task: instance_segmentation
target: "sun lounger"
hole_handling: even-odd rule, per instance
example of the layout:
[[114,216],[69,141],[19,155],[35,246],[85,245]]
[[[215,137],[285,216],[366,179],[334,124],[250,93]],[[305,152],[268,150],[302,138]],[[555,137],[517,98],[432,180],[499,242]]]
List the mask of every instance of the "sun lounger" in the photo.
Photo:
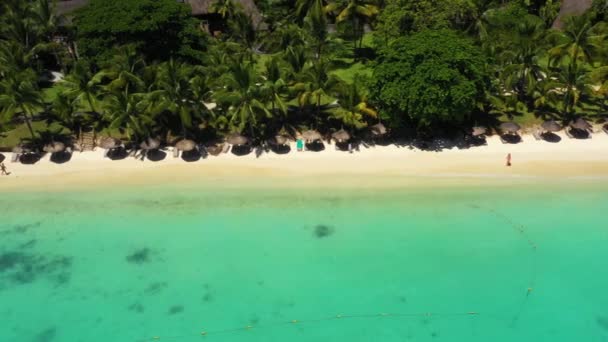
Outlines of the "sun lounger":
[[535,130],[533,134],[533,137],[538,141],[542,140],[542,136],[539,130]]
[[228,144],[224,144],[222,148],[222,153],[228,153],[230,149],[231,146]]
[[607,134],[608,134],[608,124],[606,124],[602,126],[602,130]]
[[567,136],[571,139],[573,139],[574,138],[571,132],[570,133],[570,128],[569,130],[568,128],[564,130]]

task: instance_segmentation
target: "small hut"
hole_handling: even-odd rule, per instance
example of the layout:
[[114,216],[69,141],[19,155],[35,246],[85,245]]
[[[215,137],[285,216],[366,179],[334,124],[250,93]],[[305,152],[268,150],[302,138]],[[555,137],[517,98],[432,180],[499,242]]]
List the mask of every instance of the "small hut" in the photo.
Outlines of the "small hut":
[[66,148],[65,144],[61,142],[50,142],[52,143],[47,144],[43,147],[43,151],[46,153],[51,153],[51,154],[63,152]]
[[579,117],[569,125],[571,126],[569,127],[583,131],[587,131],[591,129],[592,128],[591,124],[584,119]]
[[506,122],[504,123],[503,123],[499,126],[500,130],[504,133],[512,134],[516,135],[521,128],[522,127],[518,124],[514,122]]
[[479,137],[484,135],[488,132],[487,131],[486,127],[478,126],[476,126],[471,129],[471,135],[475,137]]

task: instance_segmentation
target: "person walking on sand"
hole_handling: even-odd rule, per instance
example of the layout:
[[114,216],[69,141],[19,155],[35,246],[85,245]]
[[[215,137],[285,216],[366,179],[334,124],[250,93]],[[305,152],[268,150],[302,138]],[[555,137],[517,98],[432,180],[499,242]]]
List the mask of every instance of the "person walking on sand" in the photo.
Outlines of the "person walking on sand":
[[511,153],[508,153],[506,159],[506,166],[510,167],[512,165],[511,162]]
[[7,175],[7,176],[11,174],[10,172],[7,172],[7,169],[4,163],[2,163],[4,162],[0,163],[0,167],[1,175]]

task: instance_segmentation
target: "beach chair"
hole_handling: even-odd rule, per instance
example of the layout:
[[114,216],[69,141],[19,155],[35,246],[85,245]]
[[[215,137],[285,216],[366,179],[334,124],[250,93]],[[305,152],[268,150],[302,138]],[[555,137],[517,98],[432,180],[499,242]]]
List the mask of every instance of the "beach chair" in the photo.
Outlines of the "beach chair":
[[533,137],[538,141],[542,140],[542,136],[539,129],[535,129],[533,133]]
[[569,128],[567,128],[564,130],[566,135],[571,139],[573,139],[574,138]]
[[228,153],[230,149],[231,146],[228,144],[223,144],[222,149],[222,153]]
[[608,134],[608,124],[606,124],[602,126],[602,130],[607,134]]

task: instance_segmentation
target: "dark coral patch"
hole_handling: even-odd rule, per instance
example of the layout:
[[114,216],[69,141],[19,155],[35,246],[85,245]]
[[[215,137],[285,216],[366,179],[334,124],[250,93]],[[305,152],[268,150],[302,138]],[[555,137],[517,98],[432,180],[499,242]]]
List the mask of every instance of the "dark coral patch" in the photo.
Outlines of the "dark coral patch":
[[171,315],[177,314],[182,312],[184,311],[184,307],[181,305],[175,305],[171,307],[170,307],[168,311],[168,314]]
[[36,342],[49,342],[54,341],[57,335],[57,331],[56,327],[52,327],[44,330],[39,333],[34,337],[33,341]]
[[58,285],[62,285],[69,281],[70,275],[69,270],[72,264],[72,258],[64,256],[56,256],[38,255],[16,251],[11,251],[0,254],[0,276],[14,283],[21,284],[27,284],[35,281],[40,277],[44,277]]
[[315,226],[314,233],[317,238],[324,238],[329,236],[333,234],[335,232],[334,231],[333,227],[326,225],[322,224],[318,224],[320,225]]
[[145,263],[150,262],[151,258],[152,251],[148,248],[144,248],[137,250],[127,256],[126,259],[128,262],[136,264],[141,264]]

